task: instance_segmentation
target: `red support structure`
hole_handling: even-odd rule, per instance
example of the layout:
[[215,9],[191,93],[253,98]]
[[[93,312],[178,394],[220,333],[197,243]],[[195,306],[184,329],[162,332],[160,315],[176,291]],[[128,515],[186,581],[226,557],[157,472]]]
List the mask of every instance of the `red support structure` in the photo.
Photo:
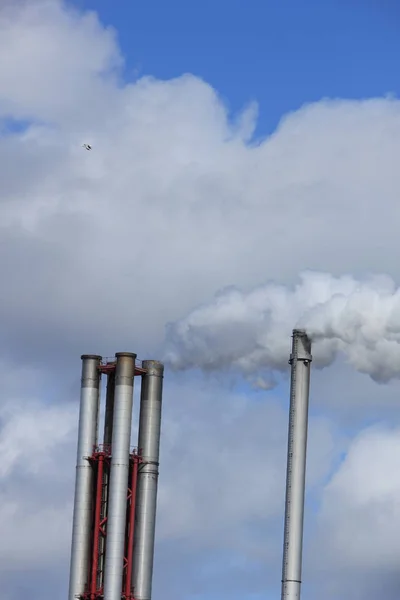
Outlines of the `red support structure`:
[[[100,364],[98,368],[100,372],[104,374],[108,374],[114,371],[115,371],[116,365],[116,361],[112,360],[113,361],[107,361]],[[144,375],[147,371],[142,367],[141,363],[136,362],[135,367],[134,375],[136,376],[140,376]]]
[[127,529],[126,567],[125,576],[125,587],[124,594],[125,600],[135,600],[132,591],[132,566],[133,560],[134,538],[135,515],[136,501],[136,492],[137,482],[138,466],[140,459],[135,451],[131,456],[132,463],[131,470],[131,476],[130,487],[128,491],[128,500],[130,500],[128,516]]
[[96,600],[97,596],[97,583],[98,573],[99,551],[99,540],[101,532],[101,508],[102,500],[103,482],[104,460],[105,458],[104,453],[99,453],[98,456],[97,480],[96,485],[95,508],[94,528],[93,543],[92,564],[90,579],[90,600]]
[[[107,516],[104,512],[106,499],[105,494],[106,477],[108,472],[111,450],[110,446],[99,446],[94,449],[91,459],[93,467],[97,465],[93,492],[94,496],[93,543],[91,560],[85,593],[80,596],[81,600],[103,600],[102,568],[100,562],[102,554],[101,545],[101,538],[106,538],[105,526],[107,521]],[[123,587],[121,594],[121,600],[135,600],[132,585],[132,577],[134,542],[134,537],[138,467],[142,459],[139,453],[135,448],[130,455],[130,473],[127,494],[126,546],[125,550]]]
[[103,593],[102,586],[98,584],[101,579],[101,567],[99,563],[101,555],[100,540],[106,536],[106,532],[104,527],[108,518],[103,516],[104,504],[105,500],[104,496],[105,474],[106,466],[110,457],[110,447],[106,446],[101,446],[95,448],[91,457],[92,466],[97,465],[95,478],[94,493],[94,508],[92,553],[88,578],[88,583],[85,593],[80,597],[84,600],[99,600],[103,598]]

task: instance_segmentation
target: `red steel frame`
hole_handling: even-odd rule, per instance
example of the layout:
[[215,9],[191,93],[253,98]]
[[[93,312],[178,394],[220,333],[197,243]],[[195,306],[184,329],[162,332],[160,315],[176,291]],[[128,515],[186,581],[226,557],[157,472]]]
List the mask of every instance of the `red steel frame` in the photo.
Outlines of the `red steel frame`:
[[141,458],[135,449],[130,456],[131,460],[130,486],[128,489],[128,514],[126,530],[127,530],[127,535],[125,555],[125,573],[124,592],[123,597],[127,600],[134,600],[132,585],[132,565],[133,561],[134,539],[135,516],[136,502],[136,492],[137,484],[138,466],[141,461]]
[[[98,368],[101,373],[105,374],[109,374],[109,373],[114,371],[116,367],[116,362],[114,361],[106,361],[108,362],[101,363]],[[141,365],[139,360],[135,365],[135,370],[134,375],[136,376],[140,376],[144,375],[147,371]]]
[[[99,447],[94,449],[91,459],[92,464],[97,464],[94,491],[94,509],[93,542],[88,584],[86,593],[82,596],[83,600],[103,600],[103,586],[98,585],[99,574],[100,542],[101,537],[106,538],[105,525],[108,517],[102,518],[102,510],[105,499],[103,496],[105,467],[109,465],[111,454],[109,447]],[[135,600],[132,587],[132,575],[134,540],[135,517],[138,468],[142,459],[136,448],[130,455],[130,479],[127,494],[127,508],[126,541],[124,564],[124,581],[120,596],[125,600]]]
[[97,579],[98,573],[99,551],[100,526],[101,512],[101,506],[103,486],[104,453],[99,453],[98,458],[98,464],[96,488],[95,509],[94,525],[93,544],[92,567],[90,581],[90,600],[96,600],[97,592]]
[[93,534],[92,554],[89,573],[87,591],[83,596],[84,600],[97,600],[103,597],[103,591],[102,586],[98,587],[100,548],[100,538],[106,536],[105,526],[107,518],[102,518],[102,511],[103,505],[106,499],[103,496],[105,467],[109,465],[110,455],[111,457],[110,448],[105,446],[101,446],[94,449],[91,459],[92,466],[97,464],[94,491],[94,511]]

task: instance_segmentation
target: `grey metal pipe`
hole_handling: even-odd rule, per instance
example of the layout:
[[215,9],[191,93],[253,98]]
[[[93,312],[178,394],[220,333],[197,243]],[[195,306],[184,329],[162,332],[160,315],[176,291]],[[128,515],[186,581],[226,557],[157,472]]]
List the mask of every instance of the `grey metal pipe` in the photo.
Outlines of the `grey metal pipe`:
[[302,556],[304,509],[308,415],[311,357],[311,343],[305,332],[300,330],[293,330],[292,353],[290,357],[291,373],[290,408],[288,439],[287,474],[284,531],[284,538],[281,600],[299,600],[301,589]]
[[112,442],[112,450],[109,489],[106,550],[104,578],[104,600],[121,600],[122,588],[127,502],[131,428],[133,399],[133,389],[136,353],[116,353],[117,360],[115,378],[115,391]]
[[151,600],[156,516],[157,490],[158,485],[162,398],[163,375],[164,367],[162,363],[152,360],[147,360],[143,362],[143,367],[146,371],[142,378],[138,443],[138,447],[142,454],[142,462],[139,466],[136,499],[136,510],[132,584],[136,600]]
[[93,497],[92,489],[93,483],[93,470],[88,458],[92,455],[94,447],[97,443],[100,385],[100,374],[99,367],[102,357],[95,355],[82,355],[82,369],[80,407],[75,492],[73,515],[72,540],[71,551],[69,592],[69,600],[75,600],[77,596],[84,593],[87,581],[90,556]]

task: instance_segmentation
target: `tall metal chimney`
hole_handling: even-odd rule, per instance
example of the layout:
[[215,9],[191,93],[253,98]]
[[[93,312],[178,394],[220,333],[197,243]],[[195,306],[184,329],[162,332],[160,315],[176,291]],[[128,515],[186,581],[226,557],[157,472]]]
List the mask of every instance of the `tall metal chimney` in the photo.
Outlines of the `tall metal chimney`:
[[142,461],[139,466],[136,501],[136,515],[133,566],[133,586],[135,600],[151,600],[155,532],[157,492],[159,467],[160,430],[161,426],[162,392],[164,365],[156,360],[147,360],[142,362],[145,373],[142,378],[138,446]]
[[128,482],[129,473],[131,428],[133,399],[133,388],[136,354],[123,352],[116,354],[115,391],[112,432],[112,451],[109,490],[107,529],[107,545],[105,561],[104,586],[104,600],[121,600],[123,574]]
[[69,593],[69,600],[75,600],[82,592],[87,584],[89,563],[91,547],[91,534],[93,503],[92,487],[93,483],[93,472],[89,459],[97,442],[98,428],[100,375],[99,367],[102,357],[95,355],[82,355],[82,369],[80,407],[75,491],[70,570]]
[[301,588],[302,555],[305,487],[307,436],[308,426],[308,413],[311,357],[311,343],[306,333],[300,330],[293,330],[292,352],[290,357],[291,373],[290,404],[288,439],[287,474],[284,531],[284,539],[281,600],[299,600]]

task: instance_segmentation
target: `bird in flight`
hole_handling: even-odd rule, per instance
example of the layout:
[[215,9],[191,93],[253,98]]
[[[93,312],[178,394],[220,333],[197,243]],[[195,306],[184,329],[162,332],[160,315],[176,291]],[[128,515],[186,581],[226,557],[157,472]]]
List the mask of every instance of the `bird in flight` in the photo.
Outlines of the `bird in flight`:
[[88,149],[88,151],[92,149],[92,146],[88,144],[84,143],[86,144],[83,144],[83,146],[87,151]]

